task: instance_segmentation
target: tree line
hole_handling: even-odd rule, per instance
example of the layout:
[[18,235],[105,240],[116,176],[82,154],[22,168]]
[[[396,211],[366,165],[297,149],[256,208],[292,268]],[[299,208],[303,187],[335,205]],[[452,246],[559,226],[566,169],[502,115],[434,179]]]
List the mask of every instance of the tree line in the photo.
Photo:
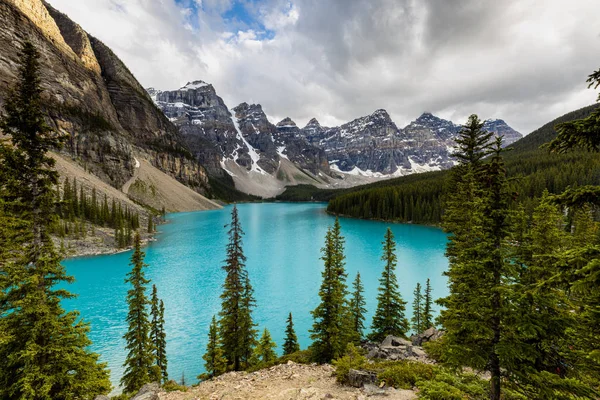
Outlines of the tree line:
[[[514,144],[514,150],[504,154],[505,166],[509,180],[508,184],[515,198],[510,205],[512,211],[522,204],[530,215],[546,189],[552,194],[560,194],[568,188],[589,185],[597,185],[599,181],[597,171],[600,167],[600,159],[591,153],[577,149],[567,153],[553,154],[539,147],[557,135],[553,122],[537,130]],[[347,190],[336,196],[327,193],[328,211],[334,214],[360,218],[432,224],[441,224],[448,197],[452,189],[448,171],[410,175],[409,176],[376,183],[363,188]],[[557,123],[597,114],[598,105],[594,105],[568,114],[556,120]]]

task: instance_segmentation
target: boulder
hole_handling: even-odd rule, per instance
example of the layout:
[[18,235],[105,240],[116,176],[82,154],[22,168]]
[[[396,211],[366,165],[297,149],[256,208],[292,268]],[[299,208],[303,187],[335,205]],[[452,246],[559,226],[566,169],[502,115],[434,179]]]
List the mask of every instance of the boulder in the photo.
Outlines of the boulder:
[[110,398],[108,396],[104,395],[99,395],[95,397],[94,400],[110,400]]
[[422,346],[422,344],[426,342],[438,340],[442,335],[443,337],[444,332],[438,330],[432,327],[419,334],[411,336],[412,345],[418,346]]
[[408,340],[403,338],[390,335],[388,335],[383,341],[381,344],[381,347],[387,347],[412,346],[412,342]]
[[159,400],[159,393],[163,392],[163,390],[157,382],[145,384],[135,396],[130,399],[132,400]]
[[376,373],[372,372],[364,371],[360,370],[350,369],[348,375],[348,381],[349,385],[359,388],[369,384],[374,384],[377,379]]

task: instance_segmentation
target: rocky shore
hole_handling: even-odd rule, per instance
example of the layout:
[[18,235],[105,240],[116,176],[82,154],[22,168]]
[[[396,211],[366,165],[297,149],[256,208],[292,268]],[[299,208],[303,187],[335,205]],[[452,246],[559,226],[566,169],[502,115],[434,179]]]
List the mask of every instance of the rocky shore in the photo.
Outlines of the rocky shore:
[[[262,400],[266,399],[281,400],[318,400],[322,399],[361,400],[384,398],[390,400],[408,400],[417,398],[415,393],[410,390],[398,390],[391,388],[383,388],[373,385],[366,385],[361,388],[355,388],[338,384],[333,376],[334,368],[330,365],[309,365],[299,364],[289,361],[288,363],[250,373],[242,372],[231,372],[189,388],[186,392],[179,391],[167,392],[155,384],[146,385],[130,400]],[[95,400],[106,400],[106,398],[98,398]]]

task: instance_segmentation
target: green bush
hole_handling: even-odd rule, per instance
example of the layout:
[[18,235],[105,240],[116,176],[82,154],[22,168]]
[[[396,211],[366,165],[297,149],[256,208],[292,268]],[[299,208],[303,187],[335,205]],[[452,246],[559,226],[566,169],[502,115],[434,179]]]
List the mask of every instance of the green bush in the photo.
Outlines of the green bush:
[[116,396],[113,396],[109,399],[114,400],[129,400],[130,397],[127,395],[123,393],[120,394]]
[[423,379],[416,383],[419,389],[419,398],[431,400],[444,400],[483,399],[489,397],[489,382],[482,379],[472,374],[455,374],[449,371],[441,371],[432,379]]
[[179,384],[175,381],[174,380],[170,380],[165,383],[162,386],[163,389],[168,392],[176,391],[180,391],[185,392],[188,390],[188,387]]
[[310,364],[312,359],[312,353],[308,350],[300,350],[291,354],[280,357],[277,362],[279,364],[283,364],[289,362],[287,361],[292,361],[299,364]]
[[387,383],[386,385],[402,389],[411,389],[416,386],[419,381],[429,380],[433,379],[436,374],[437,367],[432,365],[409,361],[401,361],[378,374],[378,381]]
[[349,343],[346,349],[346,353],[343,357],[333,361],[332,363],[336,368],[336,373],[335,371],[337,381],[342,384],[347,383],[350,369],[357,369],[355,370],[363,369],[365,366],[367,361],[363,354],[361,353],[361,349],[356,347],[351,343]]

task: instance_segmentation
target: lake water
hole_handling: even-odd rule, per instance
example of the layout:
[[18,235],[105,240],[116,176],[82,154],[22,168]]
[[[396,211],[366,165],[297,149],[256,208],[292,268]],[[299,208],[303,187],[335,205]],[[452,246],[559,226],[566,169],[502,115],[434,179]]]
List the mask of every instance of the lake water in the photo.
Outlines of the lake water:
[[[157,286],[159,295],[165,302],[168,366],[170,378],[179,380],[184,372],[187,383],[196,382],[195,377],[204,370],[202,356],[205,350],[209,325],[213,315],[219,312],[221,287],[224,277],[223,264],[231,206],[221,210],[172,214],[168,216],[169,223],[159,227],[158,241],[151,243],[146,249],[147,276]],[[293,313],[296,332],[303,350],[310,344],[309,330],[312,325],[311,312],[319,302],[318,294],[321,278],[322,263],[319,257],[327,228],[334,223],[334,218],[325,213],[325,204],[260,203],[239,205],[240,220],[245,233],[243,246],[247,259],[247,267],[257,302],[253,316],[260,332],[264,327],[268,328],[277,344],[283,345],[286,318],[289,312]],[[398,261],[397,274],[402,295],[408,306],[408,313],[417,281],[424,285],[427,278],[431,279],[434,299],[447,294],[446,278],[441,274],[448,266],[444,253],[447,236],[440,230],[433,227],[405,224],[395,224],[342,218],[342,232],[346,239],[346,263],[349,286],[359,270],[364,282],[368,313],[367,326],[375,310],[378,281],[383,265],[381,258],[383,235],[390,225],[396,237]],[[130,252],[113,255],[64,260],[67,271],[77,279],[68,288],[79,297],[65,302],[65,308],[80,310],[82,318],[91,323],[92,350],[101,354],[101,360],[108,362],[113,383],[116,387],[122,374],[125,356],[123,335],[126,330],[127,305],[125,299],[128,288],[124,281],[129,265]]]

